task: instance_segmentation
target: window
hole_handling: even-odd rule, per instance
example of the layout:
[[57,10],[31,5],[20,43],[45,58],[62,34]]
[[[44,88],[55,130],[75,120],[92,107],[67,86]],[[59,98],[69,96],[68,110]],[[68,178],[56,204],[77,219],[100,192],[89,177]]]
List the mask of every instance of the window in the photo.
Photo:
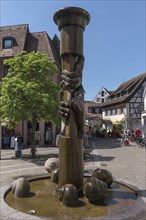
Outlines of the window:
[[95,113],[100,113],[100,111],[98,107],[95,107],[94,111],[95,109]]
[[117,114],[121,114],[122,113],[122,109],[118,108],[120,109],[117,109]]
[[104,96],[104,91],[102,91],[101,94],[101,96]]
[[88,107],[88,113],[93,113],[94,111],[93,107]]
[[12,48],[13,44],[13,39],[11,38],[4,38],[3,41],[3,49],[8,49]]
[[112,109],[112,115],[116,115],[116,111],[117,113],[116,109]]
[[108,110],[107,113],[108,116],[112,115],[111,114],[111,110]]
[[99,104],[100,102],[100,98],[97,98],[96,100]]
[[6,77],[8,73],[8,66],[5,65],[4,68],[4,74],[3,72],[4,77]]
[[104,99],[101,99],[101,102],[104,103]]

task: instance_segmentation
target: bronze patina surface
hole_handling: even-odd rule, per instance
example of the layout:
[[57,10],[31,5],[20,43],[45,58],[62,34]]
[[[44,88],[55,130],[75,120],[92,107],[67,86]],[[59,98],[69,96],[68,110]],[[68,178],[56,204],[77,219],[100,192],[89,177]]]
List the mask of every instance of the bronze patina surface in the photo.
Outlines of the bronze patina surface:
[[57,11],[54,16],[54,21],[58,26],[59,31],[60,29],[60,51],[62,71],[61,86],[60,99],[61,103],[60,112],[62,117],[61,128],[61,139],[59,147],[59,187],[63,186],[69,183],[75,185],[79,191],[82,191],[83,185],[83,155],[84,115],[84,90],[82,84],[82,74],[84,62],[83,49],[83,33],[87,24],[89,23],[90,17],[89,13],[83,9],[76,7],[66,7],[68,8],[63,8]]

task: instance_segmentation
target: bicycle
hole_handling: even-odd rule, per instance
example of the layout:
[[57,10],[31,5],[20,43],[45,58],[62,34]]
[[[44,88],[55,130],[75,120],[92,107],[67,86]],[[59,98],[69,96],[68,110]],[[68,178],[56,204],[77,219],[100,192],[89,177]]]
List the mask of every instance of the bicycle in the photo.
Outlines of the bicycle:
[[137,138],[136,137],[135,141],[138,147],[141,148],[146,147],[146,139],[141,137]]
[[121,145],[128,146],[129,146],[129,140],[127,135],[122,135],[121,144]]

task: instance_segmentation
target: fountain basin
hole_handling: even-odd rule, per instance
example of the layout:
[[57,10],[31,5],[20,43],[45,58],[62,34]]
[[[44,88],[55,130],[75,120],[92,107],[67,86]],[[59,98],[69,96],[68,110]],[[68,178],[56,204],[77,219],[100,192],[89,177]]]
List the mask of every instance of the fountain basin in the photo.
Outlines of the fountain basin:
[[[8,209],[11,214],[11,219],[19,219],[22,215],[21,219],[56,219],[60,220],[61,219],[75,220],[80,219],[92,219],[109,220],[116,219],[120,220],[127,219],[132,216],[138,213],[144,209],[144,203],[138,195],[137,195],[135,186],[134,188],[124,183],[118,181],[114,181],[111,187],[108,191],[108,196],[104,203],[100,204],[93,204],[89,203],[86,197],[80,198],[80,206],[73,208],[64,206],[60,202],[54,191],[57,185],[53,183],[47,175],[43,176],[29,179],[30,183],[30,190],[31,192],[29,198],[17,198],[13,196],[10,185],[3,193],[3,201],[4,205],[2,209],[2,217],[4,214],[4,208],[6,211],[4,220],[8,215]],[[32,215],[28,214],[32,210],[33,210]],[[89,175],[85,175],[85,179],[89,177]]]

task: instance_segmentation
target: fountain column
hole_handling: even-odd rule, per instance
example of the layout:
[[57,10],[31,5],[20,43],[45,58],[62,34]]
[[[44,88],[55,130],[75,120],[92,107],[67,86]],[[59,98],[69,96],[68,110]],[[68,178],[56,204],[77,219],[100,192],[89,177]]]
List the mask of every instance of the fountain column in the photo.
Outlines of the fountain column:
[[89,23],[90,17],[89,13],[83,9],[76,7],[66,7],[58,10],[54,15],[54,21],[58,26],[60,33],[60,47],[61,65],[63,78],[66,82],[61,84],[62,89],[60,93],[60,102],[64,103],[65,109],[67,106],[70,110],[68,116],[62,116],[61,125],[61,138],[59,148],[59,187],[63,186],[68,183],[75,185],[79,191],[82,191],[83,183],[83,140],[84,118],[83,106],[84,96],[84,92],[82,84],[82,73],[84,60],[83,51],[83,33],[87,24]]

